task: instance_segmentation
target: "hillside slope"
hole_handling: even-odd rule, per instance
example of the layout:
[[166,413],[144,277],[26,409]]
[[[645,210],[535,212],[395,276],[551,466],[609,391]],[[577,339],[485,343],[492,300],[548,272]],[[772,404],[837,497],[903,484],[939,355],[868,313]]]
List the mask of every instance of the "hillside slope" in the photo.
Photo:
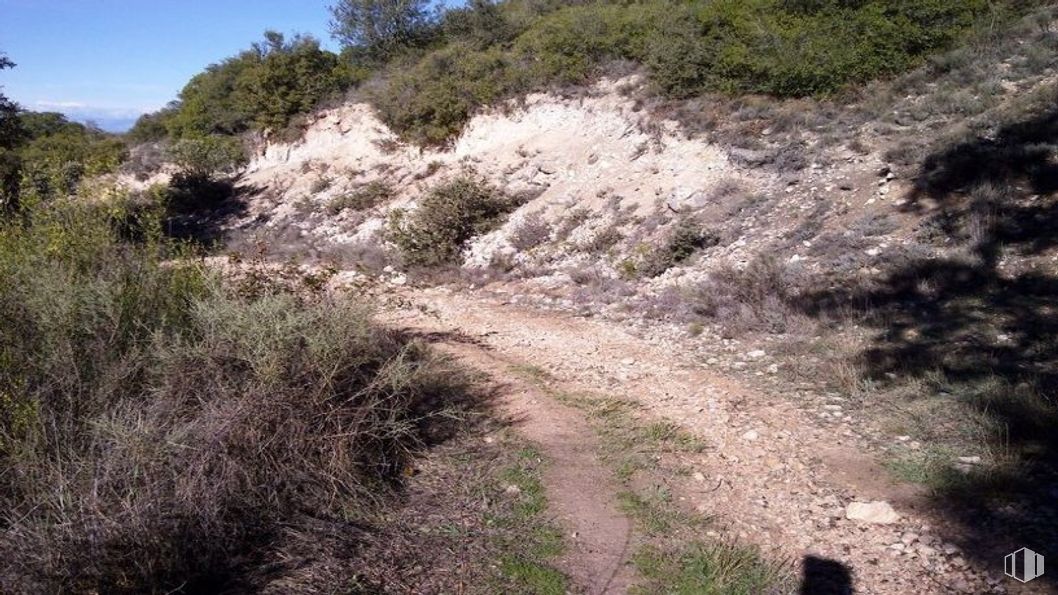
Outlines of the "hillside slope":
[[[685,366],[700,367],[739,427],[697,420],[712,401],[699,395],[674,395],[678,407],[650,392],[674,372],[664,367],[645,380],[634,367],[643,354],[614,352],[594,390],[637,390],[644,413],[750,454],[727,459],[728,448],[706,454],[700,466],[725,477],[776,470],[778,480],[742,486],[728,507],[709,500],[704,509],[738,529],[723,537],[770,547],[762,518],[780,535],[786,507],[798,514],[798,535],[784,535],[777,557],[807,556],[814,538],[833,540],[825,554],[851,566],[865,592],[904,592],[933,575],[937,591],[1003,589],[1001,555],[1022,546],[1054,551],[1055,519],[1058,344],[1054,343],[1058,245],[1052,240],[1058,197],[1058,45],[1053,11],[979,47],[958,49],[903,77],[872,84],[858,97],[841,102],[706,98],[674,103],[652,99],[637,74],[563,94],[537,94],[477,114],[450,147],[422,148],[403,143],[366,104],[352,103],[314,114],[299,142],[264,144],[238,179],[239,192],[217,220],[229,254],[296,261],[307,267],[335,269],[334,285],[369,288],[400,303],[418,300],[444,323],[443,336],[485,342],[522,365],[556,369],[565,382],[594,372],[574,338],[597,331],[567,316],[596,317],[649,343],[651,366],[670,353]],[[456,262],[440,267],[411,266],[392,232],[449,181],[463,176],[479,180],[514,200],[512,211],[470,237]],[[888,500],[902,520],[890,526],[858,525],[848,507],[867,498]],[[509,305],[533,307],[522,333],[505,323],[523,315]],[[759,427],[764,422],[777,431],[758,448]],[[458,297],[421,288],[447,284]],[[780,511],[754,511],[778,501],[790,503]],[[883,570],[913,564],[895,580]],[[466,314],[476,309],[489,313],[484,322]],[[822,446],[842,442],[836,453]]]

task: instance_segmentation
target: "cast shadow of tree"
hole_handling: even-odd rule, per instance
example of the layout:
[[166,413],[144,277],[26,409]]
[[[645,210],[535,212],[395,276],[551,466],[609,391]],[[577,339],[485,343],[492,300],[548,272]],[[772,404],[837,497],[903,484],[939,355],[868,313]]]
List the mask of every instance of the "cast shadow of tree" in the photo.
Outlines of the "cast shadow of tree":
[[[870,346],[857,356],[864,377],[883,386],[918,378],[938,396],[958,400],[990,421],[998,431],[990,447],[1016,454],[1019,464],[1014,471],[995,474],[951,472],[955,477],[934,495],[936,508],[965,526],[964,550],[980,564],[1002,572],[1002,553],[1024,546],[1058,555],[1058,485],[1054,474],[1058,461],[1058,279],[1051,252],[1058,244],[1058,105],[1039,116],[1004,127],[992,138],[974,139],[939,150],[924,161],[906,209],[921,213],[926,228],[957,249],[948,256],[895,263],[883,280],[806,295],[802,308],[815,315],[845,307],[877,332]],[[1015,256],[1038,260],[1018,265],[1005,257]],[[996,500],[998,492],[1013,499]]]
[[167,199],[167,212],[164,224],[166,233],[174,238],[193,241],[205,245],[214,245],[226,237],[228,224],[247,213],[247,201],[261,192],[260,188],[240,183],[238,179],[218,179],[175,176],[170,184]]

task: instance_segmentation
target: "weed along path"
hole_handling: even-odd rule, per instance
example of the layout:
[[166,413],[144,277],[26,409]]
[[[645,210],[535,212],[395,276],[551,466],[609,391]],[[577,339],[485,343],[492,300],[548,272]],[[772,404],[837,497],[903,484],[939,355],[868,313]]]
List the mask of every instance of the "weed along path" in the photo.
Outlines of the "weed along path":
[[538,447],[546,462],[542,475],[550,510],[566,534],[567,550],[557,564],[581,591],[592,594],[625,593],[632,583],[632,572],[629,560],[629,544],[632,528],[630,520],[618,510],[617,489],[612,474],[599,462],[597,441],[582,413],[571,407],[554,402],[536,386],[511,372],[512,363],[481,345],[466,341],[461,335],[429,334],[435,345],[470,367],[487,373],[496,385],[501,412],[508,418],[516,430]]
[[[776,591],[887,593],[979,592],[989,589],[984,574],[935,553],[946,545],[932,536],[940,532],[916,493],[887,480],[885,472],[850,439],[827,432],[790,400],[763,393],[680,358],[675,348],[634,337],[614,323],[528,309],[510,304],[502,297],[457,292],[444,288],[416,290],[402,288],[400,304],[381,313],[387,323],[419,333],[472,367],[487,373],[499,388],[503,410],[550,461],[542,480],[554,514],[567,532],[568,550],[559,564],[579,590],[590,593],[626,593],[633,585],[679,585],[682,593],[719,584],[743,592]],[[883,501],[893,506],[893,513],[863,520],[850,514],[850,505]],[[900,553],[920,541],[932,544],[910,559]]]

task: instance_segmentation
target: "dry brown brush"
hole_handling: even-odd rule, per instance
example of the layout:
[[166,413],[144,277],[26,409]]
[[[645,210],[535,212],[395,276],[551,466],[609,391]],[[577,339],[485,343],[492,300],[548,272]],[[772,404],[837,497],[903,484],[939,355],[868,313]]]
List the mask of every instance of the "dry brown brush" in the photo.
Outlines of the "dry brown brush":
[[[151,231],[152,218],[117,208],[88,209],[54,206],[0,226],[0,398],[0,593],[107,592],[319,591],[341,585],[355,591],[356,542],[374,505],[387,497],[420,446],[445,438],[467,387],[462,377],[421,344],[374,325],[366,308],[339,297],[298,294],[285,290],[243,292],[188,260],[171,261],[175,248]],[[144,232],[136,244],[121,240],[114,222],[131,218]]]

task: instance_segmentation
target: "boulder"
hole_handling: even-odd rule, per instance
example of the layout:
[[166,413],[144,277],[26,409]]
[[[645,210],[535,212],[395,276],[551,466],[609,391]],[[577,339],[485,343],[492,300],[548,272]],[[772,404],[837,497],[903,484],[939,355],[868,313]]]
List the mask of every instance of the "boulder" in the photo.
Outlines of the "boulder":
[[894,523],[900,520],[900,516],[887,501],[874,501],[872,502],[851,502],[846,508],[846,519],[876,524],[889,524]]

